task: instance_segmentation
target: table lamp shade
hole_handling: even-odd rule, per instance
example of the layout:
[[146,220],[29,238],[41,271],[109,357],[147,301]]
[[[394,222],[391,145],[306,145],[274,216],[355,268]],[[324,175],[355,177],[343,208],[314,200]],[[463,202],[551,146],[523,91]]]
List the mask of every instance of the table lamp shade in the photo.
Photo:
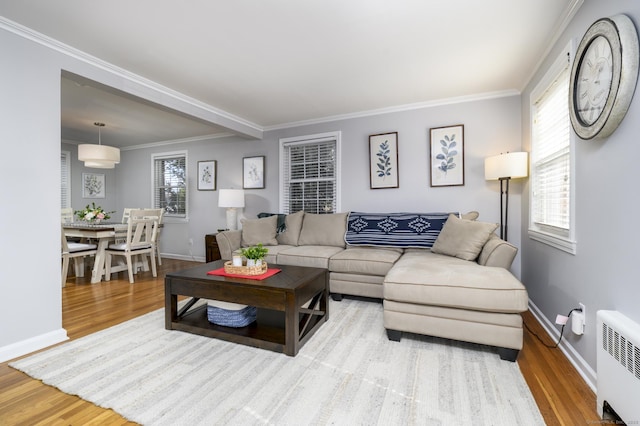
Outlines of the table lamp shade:
[[522,178],[528,176],[528,152],[513,152],[489,157],[485,159],[485,180],[498,180],[501,178],[509,178],[513,179],[518,178]]
[[218,203],[219,207],[232,208],[245,208],[245,203],[244,190],[238,189],[221,189],[219,194],[219,198]]

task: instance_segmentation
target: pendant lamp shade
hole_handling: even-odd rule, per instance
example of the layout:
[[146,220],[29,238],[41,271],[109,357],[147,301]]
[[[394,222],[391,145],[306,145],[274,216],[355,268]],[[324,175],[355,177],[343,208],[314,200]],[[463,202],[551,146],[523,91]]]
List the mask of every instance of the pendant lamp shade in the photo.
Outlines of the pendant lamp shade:
[[104,123],[94,123],[99,129],[99,144],[82,144],[78,145],[78,159],[85,162],[85,167],[111,169],[120,162],[120,150],[114,147],[103,145],[101,145],[101,141],[100,128],[104,126]]

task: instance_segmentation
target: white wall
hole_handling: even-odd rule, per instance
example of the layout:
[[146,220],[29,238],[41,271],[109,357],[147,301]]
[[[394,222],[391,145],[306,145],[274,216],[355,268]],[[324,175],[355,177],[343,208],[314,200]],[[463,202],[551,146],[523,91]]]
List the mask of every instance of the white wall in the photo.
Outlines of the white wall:
[[[637,92],[625,119],[617,130],[606,140],[583,141],[578,139],[575,147],[576,157],[575,183],[576,187],[576,227],[577,255],[572,255],[529,239],[524,225],[522,232],[522,278],[532,300],[553,330],[556,314],[566,314],[580,302],[586,305],[587,312],[585,334],[578,337],[566,329],[564,338],[576,352],[575,360],[579,364],[586,360],[585,377],[593,387],[595,381],[594,372],[596,365],[596,311],[603,309],[618,310],[640,324],[640,310],[638,310],[640,265],[637,248],[639,232],[634,222],[634,214],[640,207],[640,201],[637,195],[637,183],[640,179],[640,168],[636,165],[640,154],[638,139],[640,132],[640,97]],[[529,99],[532,90],[564,46],[571,40],[577,45],[589,26],[598,19],[620,13],[630,15],[637,27],[640,16],[640,3],[626,0],[586,0],[539,70],[522,95],[523,142],[526,150],[530,150]],[[522,223],[528,224],[528,207],[529,187],[525,186]],[[570,357],[575,352],[569,350]]]

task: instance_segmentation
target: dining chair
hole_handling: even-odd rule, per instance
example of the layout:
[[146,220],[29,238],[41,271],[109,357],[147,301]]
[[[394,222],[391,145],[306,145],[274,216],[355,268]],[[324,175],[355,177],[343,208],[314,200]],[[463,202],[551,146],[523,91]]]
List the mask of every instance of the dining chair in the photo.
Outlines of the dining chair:
[[156,249],[156,254],[157,264],[160,265],[162,264],[161,260],[160,249],[160,236],[162,227],[162,223],[164,214],[164,208],[156,209],[144,208],[146,209],[139,209],[136,214],[140,215],[144,218],[151,218],[156,219],[158,223],[157,226],[156,239],[155,243]]
[[157,277],[157,272],[155,260],[155,245],[157,230],[158,219],[152,218],[144,218],[143,214],[143,210],[132,210],[128,221],[127,234],[125,242],[110,244],[105,251],[106,257],[105,280],[109,281],[111,277],[112,256],[123,256],[126,260],[129,279],[130,283],[134,283],[134,275],[133,271],[135,256],[148,254],[151,260],[151,266],[153,277]]
[[123,210],[123,214],[121,222],[122,223],[124,224],[128,222],[128,218],[130,217],[130,212],[133,210],[140,210],[140,208],[124,208]]
[[74,220],[74,212],[73,208],[62,208],[61,211],[61,223],[72,223]]
[[75,273],[77,277],[84,277],[84,257],[91,255],[96,255],[97,251],[97,245],[91,244],[72,242],[68,242],[63,229],[61,226],[61,241],[62,263],[62,287],[65,287],[68,271],[70,259],[74,258],[74,263]]

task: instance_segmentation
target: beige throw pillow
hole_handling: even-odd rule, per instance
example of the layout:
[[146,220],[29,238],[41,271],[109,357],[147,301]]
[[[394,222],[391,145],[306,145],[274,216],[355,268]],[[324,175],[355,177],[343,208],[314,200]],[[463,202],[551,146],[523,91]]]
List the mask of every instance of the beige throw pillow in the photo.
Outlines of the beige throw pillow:
[[278,243],[284,245],[290,245],[297,246],[302,226],[305,213],[304,211],[300,211],[295,213],[287,215],[284,222],[285,224],[285,230],[279,234],[277,236]]
[[461,215],[462,220],[463,219],[470,220],[476,220],[479,216],[479,212],[475,211],[471,211],[469,212]]
[[298,242],[298,245],[319,245],[328,246],[345,247],[345,238],[347,218],[348,213],[322,214],[316,214],[306,213],[302,224],[302,228]]
[[278,242],[276,238],[277,228],[277,215],[256,219],[242,219],[242,239],[241,243],[242,247],[247,247],[256,245],[260,243],[264,245],[278,245]]
[[488,239],[498,226],[499,224],[460,219],[455,215],[451,214],[446,221],[431,250],[433,252],[457,257],[466,260],[475,260],[478,256]]

